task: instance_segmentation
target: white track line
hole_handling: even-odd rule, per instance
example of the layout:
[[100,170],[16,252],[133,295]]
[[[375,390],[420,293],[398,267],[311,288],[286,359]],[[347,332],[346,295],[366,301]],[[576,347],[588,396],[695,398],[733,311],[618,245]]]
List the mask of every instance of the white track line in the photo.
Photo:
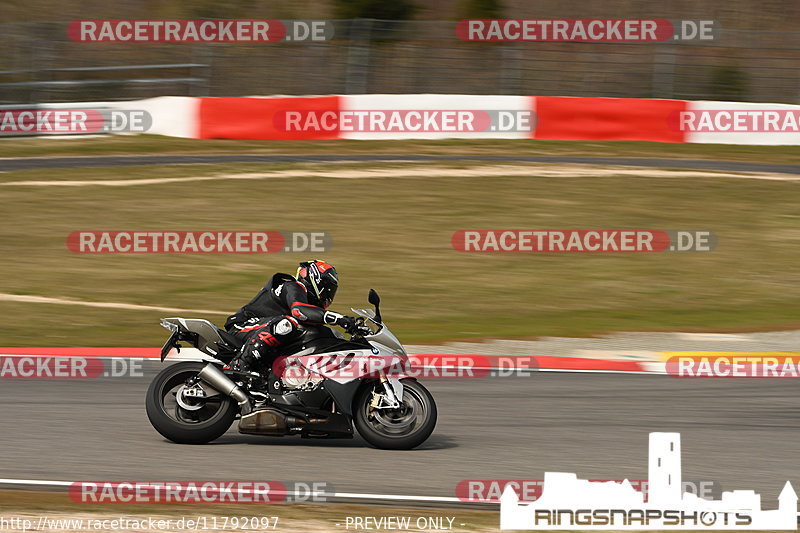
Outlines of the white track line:
[[12,485],[10,484],[19,485],[42,486],[61,487],[68,487],[72,485],[72,482],[60,481],[29,480],[19,479],[0,479],[0,485]]
[[[664,372],[649,371],[617,370],[589,369],[555,369],[541,368],[536,371],[539,372],[550,372],[573,373],[583,373],[606,374],[664,374]],[[518,370],[524,370],[523,368]]]
[[19,295],[4,293],[0,293],[0,301],[7,301],[25,303],[35,303],[48,304],[71,305],[104,308],[157,311],[171,313],[184,313],[213,314],[226,315],[231,313],[222,311],[197,309],[184,309],[168,307],[152,306],[114,302],[95,302],[76,300],[64,298],[55,298],[26,295]]
[[[372,494],[366,493],[337,493],[333,494],[323,493],[314,493],[313,496],[331,497],[334,499],[371,500],[378,500],[398,502],[451,503],[467,503],[458,498],[452,497],[419,496],[403,495]],[[0,479],[0,486],[31,486],[57,488],[68,488],[78,482],[46,480],[10,479]],[[308,496],[307,492],[294,492],[278,491],[279,494]]]
[[461,499],[452,497],[432,497],[418,496],[396,495],[382,495],[372,494],[350,493],[336,493],[335,497],[354,499],[377,499],[395,501],[416,501],[429,502],[452,503],[470,503],[468,502],[463,502]]
[[784,181],[800,181],[800,177],[791,175],[673,169],[655,169],[638,167],[590,166],[576,164],[533,163],[529,164],[500,164],[465,167],[461,168],[424,166],[406,163],[396,168],[369,168],[364,164],[362,168],[330,170],[291,170],[263,173],[216,174],[209,176],[194,176],[163,178],[146,178],[110,180],[34,180],[1,182],[0,186],[67,187],[101,186],[118,187],[218,180],[253,180],[314,177],[340,179],[409,178],[429,178],[433,175],[438,178],[491,177],[521,177],[538,178],[559,177],[638,176],[677,178],[727,178]]

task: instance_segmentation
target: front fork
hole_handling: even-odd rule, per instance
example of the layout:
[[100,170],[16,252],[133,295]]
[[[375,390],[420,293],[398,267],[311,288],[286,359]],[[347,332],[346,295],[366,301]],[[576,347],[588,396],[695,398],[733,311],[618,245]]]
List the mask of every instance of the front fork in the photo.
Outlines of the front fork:
[[397,409],[401,407],[401,402],[403,395],[403,385],[398,378],[388,378],[382,370],[378,375],[384,391],[383,395],[373,394],[373,399],[371,407],[379,409]]

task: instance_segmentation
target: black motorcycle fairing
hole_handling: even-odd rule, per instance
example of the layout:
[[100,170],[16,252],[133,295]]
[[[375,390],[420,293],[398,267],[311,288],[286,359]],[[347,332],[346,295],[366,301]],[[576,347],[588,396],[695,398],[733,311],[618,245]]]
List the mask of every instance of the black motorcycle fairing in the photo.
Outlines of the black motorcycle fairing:
[[340,383],[329,379],[324,381],[324,387],[333,399],[337,407],[337,410],[348,416],[352,416],[352,404],[357,392],[366,380],[358,379],[345,383]]
[[331,413],[325,420],[313,423],[303,427],[301,434],[301,438],[353,438],[354,431],[350,418],[342,414],[336,413]]
[[308,408],[318,410],[322,410],[330,399],[329,394],[321,387],[311,391],[283,391],[279,394],[270,393],[269,395],[273,402],[278,404],[282,404],[299,408]]
[[305,326],[299,337],[293,342],[285,345],[280,348],[279,355],[292,355],[302,351],[311,350],[303,355],[311,355],[334,351],[370,348],[371,346],[368,342],[364,341],[360,342],[352,340],[343,339],[335,334],[334,330],[324,325]]

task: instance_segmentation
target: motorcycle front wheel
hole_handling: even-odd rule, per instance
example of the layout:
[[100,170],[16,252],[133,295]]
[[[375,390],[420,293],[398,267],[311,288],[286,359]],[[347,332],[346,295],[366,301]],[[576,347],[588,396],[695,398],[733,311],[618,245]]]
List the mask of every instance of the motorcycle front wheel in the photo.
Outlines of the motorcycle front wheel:
[[354,406],[354,425],[363,439],[376,448],[402,450],[412,449],[425,442],[434,430],[437,419],[437,410],[435,402],[429,391],[417,381],[410,379],[403,379],[403,396],[400,409],[380,409],[372,407],[374,394],[383,394],[383,385],[377,381],[362,389],[356,399]]
[[146,396],[146,413],[153,427],[164,437],[174,442],[182,444],[203,444],[213,441],[225,433],[232,425],[238,412],[238,406],[232,398],[223,394],[204,397],[199,397],[186,393],[187,389],[196,388],[197,375],[206,363],[196,362],[182,362],[170,366],[161,371],[151,383]]

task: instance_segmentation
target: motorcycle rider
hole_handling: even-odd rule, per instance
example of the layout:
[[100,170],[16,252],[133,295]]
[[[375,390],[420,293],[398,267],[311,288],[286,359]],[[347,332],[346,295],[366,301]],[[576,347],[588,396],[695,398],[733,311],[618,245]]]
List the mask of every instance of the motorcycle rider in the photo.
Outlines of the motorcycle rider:
[[263,360],[269,368],[280,346],[297,338],[304,324],[322,324],[339,326],[349,332],[357,330],[356,318],[326,310],[334,299],[338,286],[338,277],[335,267],[319,259],[300,263],[295,277],[284,273],[275,273],[254,298],[227,319],[224,329],[245,342],[239,353],[230,363],[230,369],[238,373],[248,373],[256,362]]

